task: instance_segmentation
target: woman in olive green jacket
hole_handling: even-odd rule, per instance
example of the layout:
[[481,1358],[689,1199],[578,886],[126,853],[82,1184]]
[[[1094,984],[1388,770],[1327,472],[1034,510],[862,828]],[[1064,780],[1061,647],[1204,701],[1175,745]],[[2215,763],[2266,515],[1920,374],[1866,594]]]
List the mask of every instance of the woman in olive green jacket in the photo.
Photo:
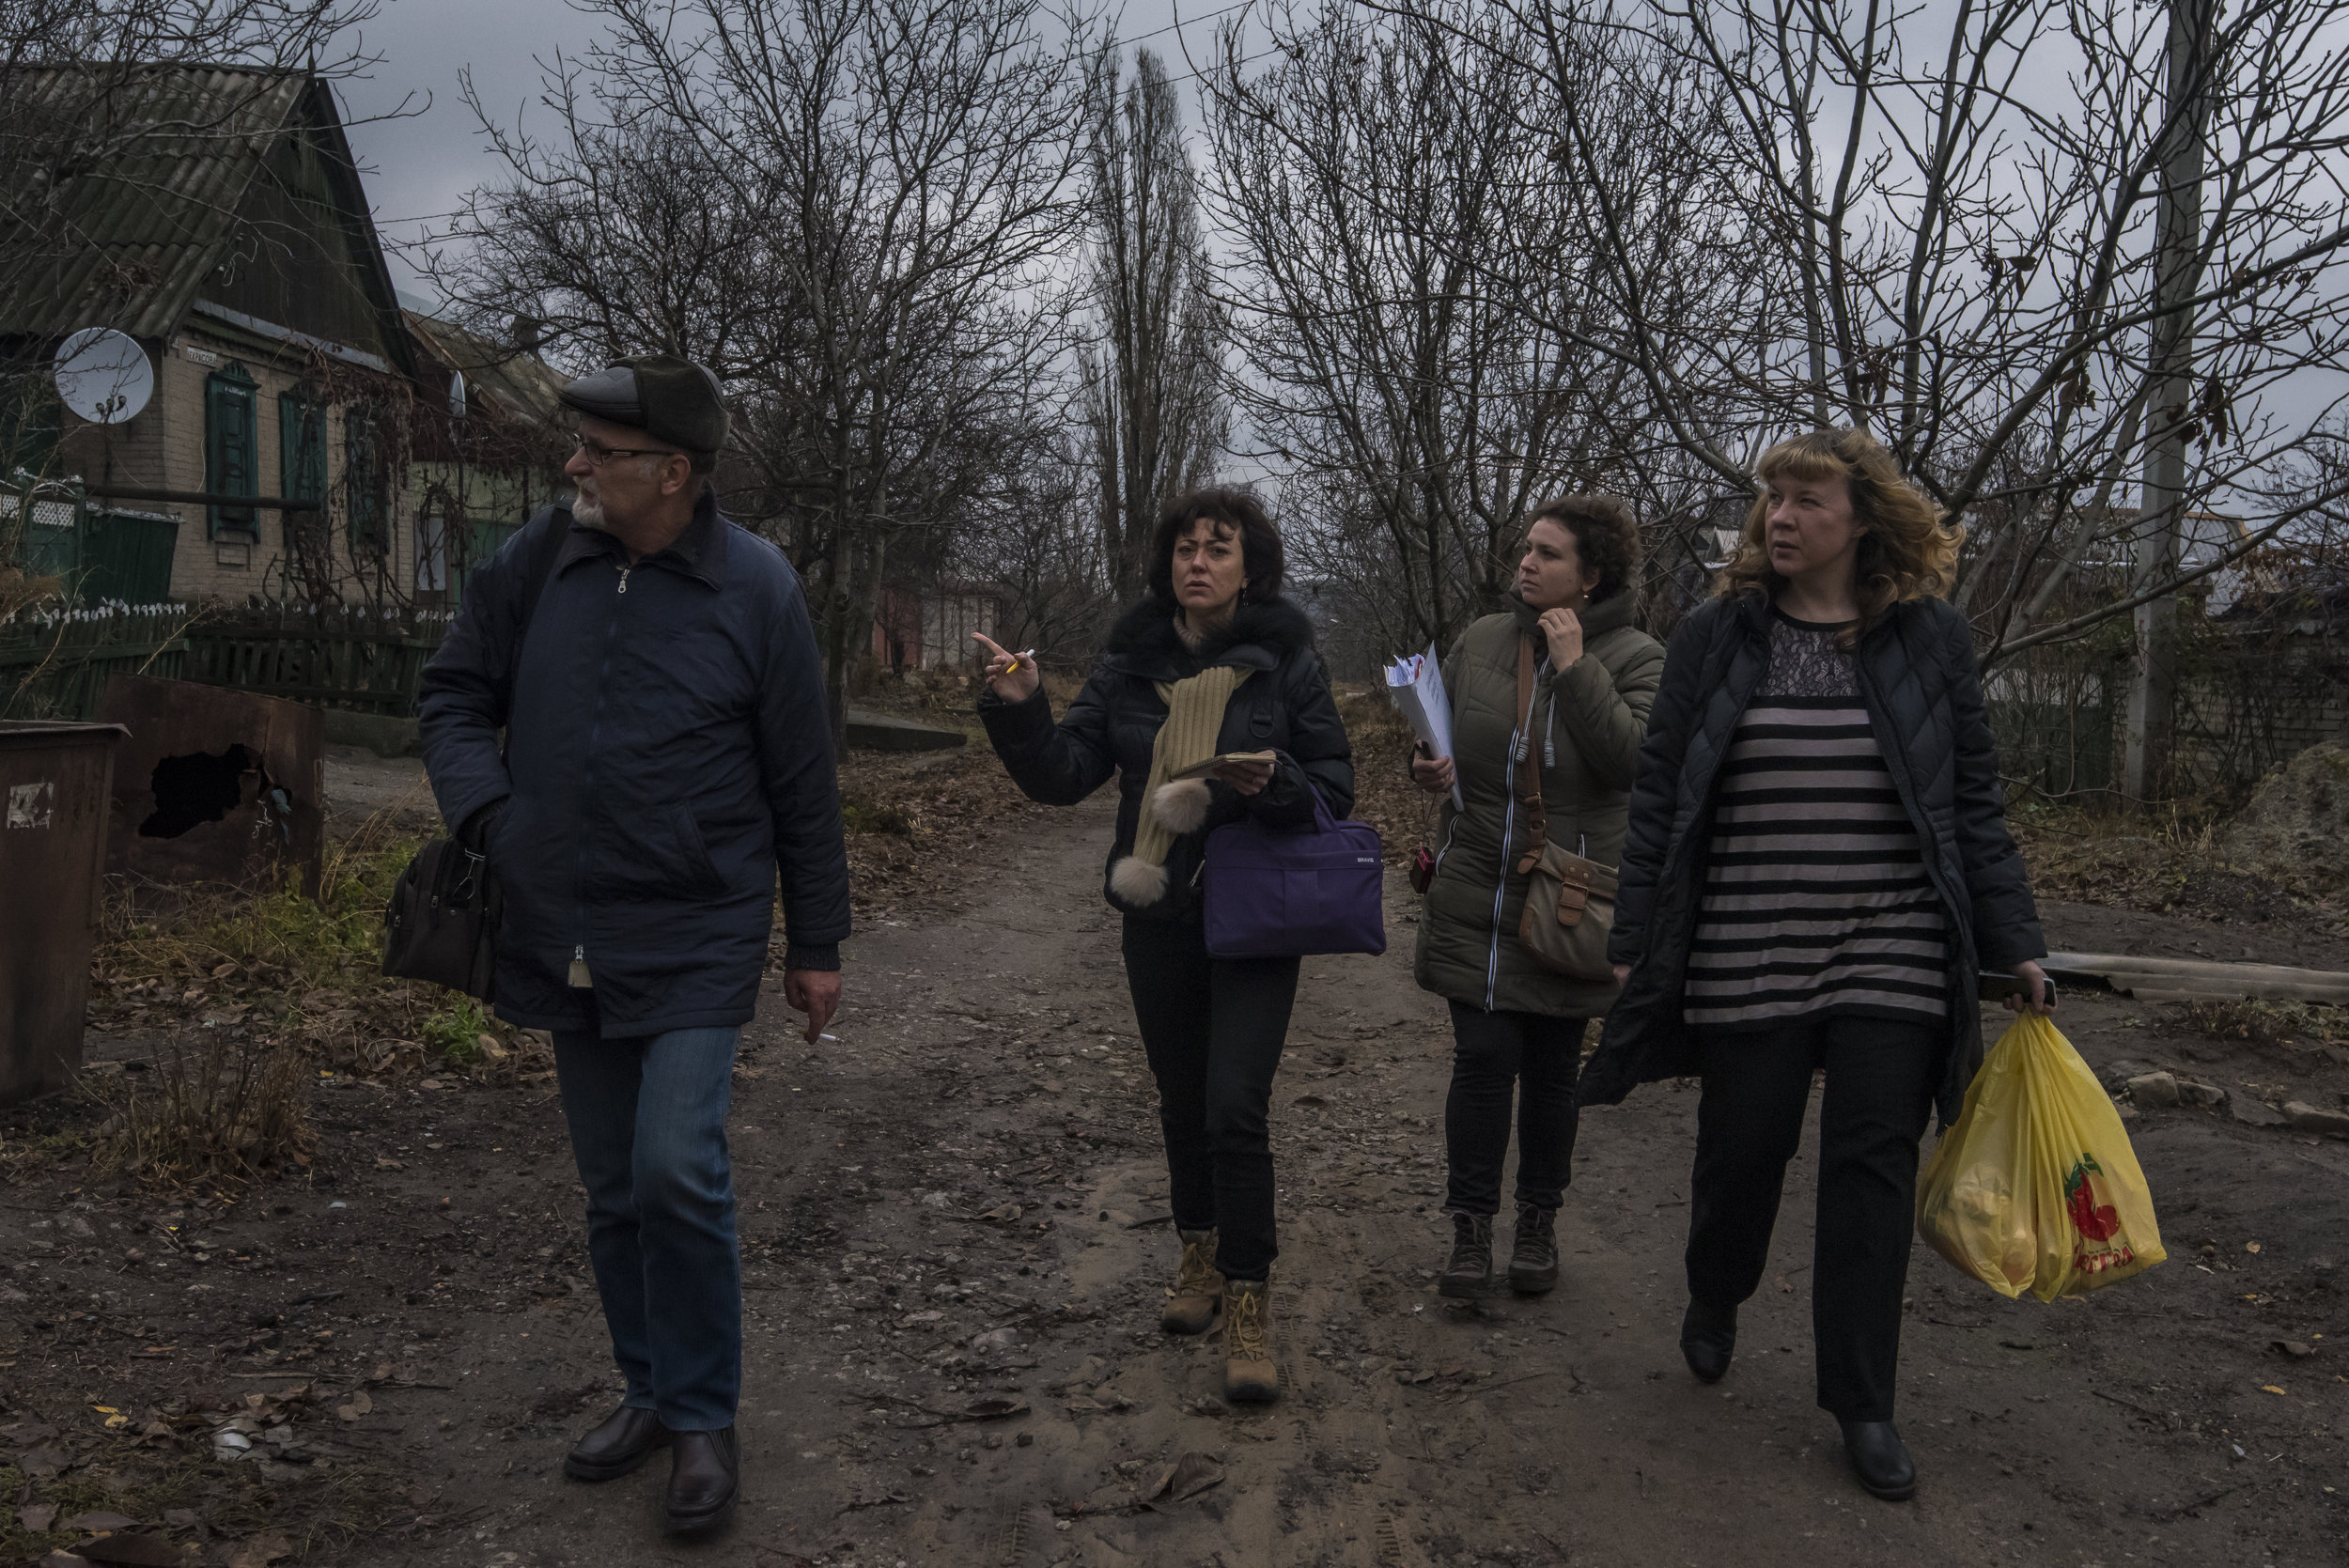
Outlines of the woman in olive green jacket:
[[[1637,760],[1663,660],[1662,646],[1631,625],[1638,530],[1627,505],[1611,496],[1567,496],[1534,512],[1509,611],[1478,620],[1462,634],[1443,665],[1456,757],[1414,756],[1414,782],[1445,797],[1438,864],[1423,903],[1414,965],[1419,985],[1449,999],[1456,1043],[1445,1112],[1455,1248],[1438,1286],[1443,1296],[1478,1296],[1496,1287],[1491,1241],[1515,1096],[1517,1101],[1517,1229],[1507,1281],[1520,1292],[1542,1293],[1556,1283],[1555,1216],[1568,1179],[1577,1122],[1574,1097],[1585,1021],[1605,1013],[1617,992],[1612,982],[1581,982],[1537,967],[1516,939],[1529,879],[1514,869],[1531,836],[1515,801],[1513,760],[1523,744],[1538,751],[1547,837],[1609,867],[1617,864]],[[1529,637],[1537,667],[1532,701],[1519,710],[1518,647]],[[1448,798],[1456,778],[1463,803]]]

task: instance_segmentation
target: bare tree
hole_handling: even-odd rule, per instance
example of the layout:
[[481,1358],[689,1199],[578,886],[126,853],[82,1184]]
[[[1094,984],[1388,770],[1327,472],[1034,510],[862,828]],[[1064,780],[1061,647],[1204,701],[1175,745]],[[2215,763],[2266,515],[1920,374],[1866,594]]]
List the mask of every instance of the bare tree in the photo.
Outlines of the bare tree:
[[[692,194],[760,233],[743,241],[746,275],[766,280],[764,296],[747,300],[734,370],[770,494],[810,583],[837,727],[893,555],[974,486],[954,458],[972,429],[1000,429],[1033,396],[1058,346],[1046,272],[1081,220],[1077,125],[1094,56],[1088,27],[1048,23],[1037,0],[581,0],[608,30],[581,58],[609,133],[690,171]],[[514,160],[519,183],[538,198],[591,187],[583,166],[605,143],[567,112],[568,138],[536,173]],[[733,261],[690,225],[672,292],[681,336],[704,315],[693,295]]]
[[[1220,62],[1204,79],[1217,210],[1237,251],[1227,285],[1249,374],[1237,382],[1239,399],[1270,456],[1287,466],[1291,511],[1311,520],[1300,549],[1310,567],[1378,622],[1391,643],[1445,642],[1507,589],[1525,511],[1554,490],[1611,486],[1636,494],[1650,510],[1679,478],[1651,447],[1649,389],[1610,339],[1608,304],[1590,274],[1602,263],[1579,224],[1550,130],[1518,100],[1540,82],[1523,70],[1495,79],[1492,62],[1511,49],[1509,18],[1490,6],[1465,5],[1382,18],[1346,5],[1274,13],[1274,66],[1250,73],[1239,30],[1221,34]],[[1643,141],[1626,121],[1626,148]]]
[[1083,287],[1098,323],[1098,342],[1083,353],[1083,409],[1091,438],[1101,544],[1117,598],[1129,598],[1139,585],[1145,544],[1163,502],[1209,477],[1230,428],[1223,360],[1225,325],[1212,291],[1196,179],[1185,146],[1177,96],[1161,62],[1147,50],[1138,52],[1134,79],[1121,85],[1111,50],[1105,45],[1089,110],[1086,170],[1091,256]]
[[[1514,23],[1493,57],[1539,71],[1573,178],[1589,198],[1614,353],[1635,369],[1682,452],[1732,485],[1743,483],[1758,445],[1797,428],[1849,423],[1879,434],[1915,479],[1971,529],[1957,592],[1996,660],[2175,593],[2183,578],[2173,563],[2061,623],[2032,625],[2079,563],[2127,546],[2148,525],[2115,497],[2164,442],[2193,453],[2157,512],[2257,504],[2257,481],[2305,441],[2333,395],[2309,377],[2349,348],[2349,297],[2338,279],[2346,225],[2338,165],[2349,130],[2349,54],[2339,47],[2342,0],[2268,0],[2212,20],[2181,94],[2171,80],[2169,13],[2113,1],[1998,0],[1920,13],[1868,0],[1662,0],[1617,5],[1493,0]],[[1702,189],[1743,255],[1701,332],[1674,333],[1680,312],[1650,287],[1651,257],[1614,173],[1606,88],[1660,64],[1694,80],[1720,117]],[[2156,266],[2158,207],[2181,192],[2180,139],[2201,150],[2186,265]],[[2177,397],[2178,361],[2149,362],[2157,344],[2188,345],[2192,396]],[[2257,517],[2237,548],[2248,551],[2290,524],[2276,512]],[[1692,407],[1712,410],[1709,429],[1677,416]]]

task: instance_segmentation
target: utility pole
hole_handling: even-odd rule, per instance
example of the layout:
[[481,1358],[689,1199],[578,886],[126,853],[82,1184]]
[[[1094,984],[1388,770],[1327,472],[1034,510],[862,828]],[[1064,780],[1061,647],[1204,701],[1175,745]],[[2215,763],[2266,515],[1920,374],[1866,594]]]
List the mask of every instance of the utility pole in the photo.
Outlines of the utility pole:
[[[2134,582],[2139,590],[2175,574],[2180,560],[2186,483],[2186,430],[2190,419],[2195,350],[2192,312],[2185,306],[2199,284],[2200,202],[2210,107],[2210,56],[2219,0],[2170,0],[2166,65],[2166,140],[2162,150],[2155,260],[2155,318],[2150,328],[2146,423],[2149,438],[2141,476]],[[2168,594],[2139,606],[2135,613],[2136,659],[2127,713],[2122,790],[2131,805],[2142,806],[2166,790],[2175,731],[2177,595]]]

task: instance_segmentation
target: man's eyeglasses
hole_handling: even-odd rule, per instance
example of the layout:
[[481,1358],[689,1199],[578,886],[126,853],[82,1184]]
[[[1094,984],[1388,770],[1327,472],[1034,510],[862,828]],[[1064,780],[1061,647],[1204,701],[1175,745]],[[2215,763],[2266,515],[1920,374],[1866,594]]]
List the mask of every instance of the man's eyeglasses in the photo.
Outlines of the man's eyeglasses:
[[673,449],[630,449],[611,447],[583,434],[577,437],[574,456],[584,454],[592,467],[599,469],[615,458],[643,456],[680,456],[687,455]]

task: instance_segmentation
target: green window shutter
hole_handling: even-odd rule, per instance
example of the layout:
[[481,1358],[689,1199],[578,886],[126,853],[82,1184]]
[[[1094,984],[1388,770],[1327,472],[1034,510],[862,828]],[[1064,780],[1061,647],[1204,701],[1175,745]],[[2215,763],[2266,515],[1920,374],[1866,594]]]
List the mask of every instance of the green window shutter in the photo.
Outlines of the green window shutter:
[[344,414],[345,478],[349,536],[353,554],[384,554],[391,545],[388,520],[388,478],[383,464],[377,409],[370,403],[350,405]]
[[[206,489],[216,494],[257,496],[257,385],[241,365],[233,362],[207,378],[206,395]],[[214,505],[208,508],[208,532],[212,538],[232,533],[257,539],[258,532],[255,508]]]
[[279,396],[280,463],[281,492],[287,499],[323,500],[326,493],[325,411],[322,405],[297,392]]

